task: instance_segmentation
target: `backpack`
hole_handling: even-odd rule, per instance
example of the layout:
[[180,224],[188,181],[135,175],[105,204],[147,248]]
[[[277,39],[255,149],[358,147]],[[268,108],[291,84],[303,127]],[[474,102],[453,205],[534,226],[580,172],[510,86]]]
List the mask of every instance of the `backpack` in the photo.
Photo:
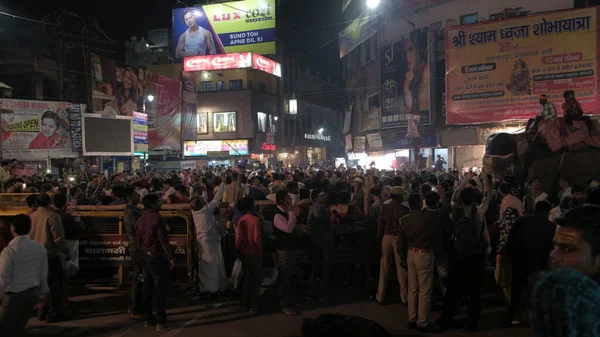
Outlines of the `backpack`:
[[458,257],[463,257],[476,255],[485,253],[487,246],[483,239],[483,235],[485,227],[483,223],[481,225],[481,230],[477,232],[477,220],[478,222],[477,210],[475,209],[468,217],[464,215],[464,209],[462,212],[458,212],[454,225],[450,242],[450,250]]

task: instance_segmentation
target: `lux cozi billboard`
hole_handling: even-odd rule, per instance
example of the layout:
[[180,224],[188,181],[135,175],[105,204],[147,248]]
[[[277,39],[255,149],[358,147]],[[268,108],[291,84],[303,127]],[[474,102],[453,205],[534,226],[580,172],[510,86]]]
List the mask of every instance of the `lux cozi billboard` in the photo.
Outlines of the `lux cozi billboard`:
[[174,9],[172,13],[174,58],[179,63],[187,56],[209,55],[239,52],[255,52],[263,54],[275,54],[276,28],[276,13],[275,0],[246,0],[240,1]]
[[228,70],[226,69],[242,69],[251,68],[265,72],[281,78],[281,65],[277,62],[257,53],[247,52],[242,52],[240,53],[235,53],[212,55],[192,56],[184,58],[184,71],[188,72],[199,71]]

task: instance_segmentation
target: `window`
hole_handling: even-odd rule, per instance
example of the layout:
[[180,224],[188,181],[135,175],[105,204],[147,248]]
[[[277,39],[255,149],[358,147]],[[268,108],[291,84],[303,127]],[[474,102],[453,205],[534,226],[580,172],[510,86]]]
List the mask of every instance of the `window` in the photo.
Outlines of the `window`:
[[202,81],[204,82],[200,82],[199,91],[202,92],[206,92],[213,91],[212,86],[212,81]]
[[460,17],[460,24],[470,24],[477,23],[478,21],[478,15],[477,13],[474,13],[470,14],[464,15]]
[[278,118],[277,116],[269,115],[269,132],[273,132],[273,133],[277,132],[277,122]]
[[262,112],[258,112],[257,115],[258,132],[267,132],[267,114]]
[[224,89],[224,81],[217,81],[216,87],[216,91],[223,91]]
[[215,133],[224,132],[236,132],[236,123],[237,125],[236,116],[236,112],[214,112],[213,115],[213,130]]
[[229,90],[241,90],[243,89],[243,85],[242,80],[230,80],[229,85]]
[[205,113],[197,113],[196,116],[196,129],[197,134],[207,134],[208,132],[208,113],[204,112]]
[[380,101],[379,94],[375,94],[377,95],[370,96],[368,99],[368,106],[369,110],[373,108],[377,108],[380,107]]

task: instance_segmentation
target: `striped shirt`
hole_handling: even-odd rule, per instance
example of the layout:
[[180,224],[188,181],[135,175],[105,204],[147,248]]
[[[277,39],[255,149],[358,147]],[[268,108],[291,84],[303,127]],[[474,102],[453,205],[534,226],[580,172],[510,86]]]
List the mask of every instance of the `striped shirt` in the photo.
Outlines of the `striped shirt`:
[[26,235],[14,237],[0,255],[0,297],[6,292],[18,293],[32,288],[39,287],[40,293],[42,295],[50,293],[47,282],[48,276],[48,263],[46,249],[40,244],[32,240]]

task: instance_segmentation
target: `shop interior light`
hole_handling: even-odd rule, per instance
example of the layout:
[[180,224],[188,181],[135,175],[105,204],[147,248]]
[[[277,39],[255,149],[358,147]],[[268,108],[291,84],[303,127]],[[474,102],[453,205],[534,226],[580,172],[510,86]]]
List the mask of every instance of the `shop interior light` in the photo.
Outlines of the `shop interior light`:
[[289,102],[289,113],[292,114],[297,114],[298,110],[297,99],[290,99]]

